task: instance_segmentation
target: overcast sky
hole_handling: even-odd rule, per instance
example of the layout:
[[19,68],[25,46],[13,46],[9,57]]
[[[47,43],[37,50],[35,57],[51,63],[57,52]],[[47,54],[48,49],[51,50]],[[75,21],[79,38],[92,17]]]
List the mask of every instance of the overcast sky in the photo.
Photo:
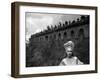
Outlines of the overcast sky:
[[80,15],[73,15],[65,14],[67,15],[63,14],[52,14],[38,13],[29,13],[29,12],[25,14],[26,18],[25,16],[26,22],[26,40],[28,40],[32,34],[34,34],[41,31],[42,30],[46,29],[49,24],[49,26],[51,25],[55,26],[53,25],[58,25],[59,23],[60,22],[65,23],[63,22],[67,21],[71,20],[69,21],[76,20],[78,19],[76,18],[80,18]]

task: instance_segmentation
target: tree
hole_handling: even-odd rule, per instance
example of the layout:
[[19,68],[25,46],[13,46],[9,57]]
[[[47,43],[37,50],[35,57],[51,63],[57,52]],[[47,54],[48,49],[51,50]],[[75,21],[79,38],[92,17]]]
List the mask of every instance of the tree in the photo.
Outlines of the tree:
[[55,24],[54,30],[58,29],[57,28],[57,26]]
[[71,23],[71,21],[69,21],[69,26]]
[[81,17],[82,22],[83,21],[87,18],[83,15]]
[[75,20],[73,20],[72,22],[74,25],[75,21]]
[[65,21],[65,25],[68,25],[68,21]]
[[51,30],[53,30],[54,29],[52,25],[51,26]]
[[47,26],[47,30],[51,30],[50,26]]
[[77,18],[77,22],[79,22],[79,18]]
[[61,22],[59,22],[59,26],[61,27]]
[[80,41],[77,45],[76,43],[75,49],[74,49],[76,53],[74,54],[85,64],[89,64],[89,39],[87,39]]

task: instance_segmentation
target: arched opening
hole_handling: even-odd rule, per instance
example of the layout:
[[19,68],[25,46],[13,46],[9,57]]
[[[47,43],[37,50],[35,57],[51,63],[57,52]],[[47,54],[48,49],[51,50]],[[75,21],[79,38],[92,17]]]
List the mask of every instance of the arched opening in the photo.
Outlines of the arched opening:
[[61,37],[61,33],[58,34],[58,39],[62,38]]
[[53,38],[56,39],[56,34],[54,34]]
[[42,37],[40,37],[40,42],[42,39]]
[[73,30],[71,32],[71,38],[72,38],[76,37],[73,35],[75,34]]
[[45,36],[45,40],[48,40],[48,36]]
[[81,38],[81,41],[84,37],[84,29],[81,28],[79,31],[78,36],[80,40]]
[[40,38],[39,36],[38,41],[41,41],[41,37]]
[[64,32],[63,36],[66,37],[67,36],[67,32]]

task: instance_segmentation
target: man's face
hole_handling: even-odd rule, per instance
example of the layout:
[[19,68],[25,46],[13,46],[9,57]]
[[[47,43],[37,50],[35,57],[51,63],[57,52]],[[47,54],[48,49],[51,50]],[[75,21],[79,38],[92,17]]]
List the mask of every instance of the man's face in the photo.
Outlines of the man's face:
[[72,57],[72,47],[65,47],[66,53],[67,53],[67,57],[70,57],[68,58]]

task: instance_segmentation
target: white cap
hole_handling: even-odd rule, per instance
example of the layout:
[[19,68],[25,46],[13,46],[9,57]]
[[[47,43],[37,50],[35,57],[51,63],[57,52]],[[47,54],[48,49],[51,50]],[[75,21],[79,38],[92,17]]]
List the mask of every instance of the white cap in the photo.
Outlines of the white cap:
[[64,46],[65,47],[69,47],[73,49],[74,47],[74,42],[73,41],[69,41],[65,43]]

